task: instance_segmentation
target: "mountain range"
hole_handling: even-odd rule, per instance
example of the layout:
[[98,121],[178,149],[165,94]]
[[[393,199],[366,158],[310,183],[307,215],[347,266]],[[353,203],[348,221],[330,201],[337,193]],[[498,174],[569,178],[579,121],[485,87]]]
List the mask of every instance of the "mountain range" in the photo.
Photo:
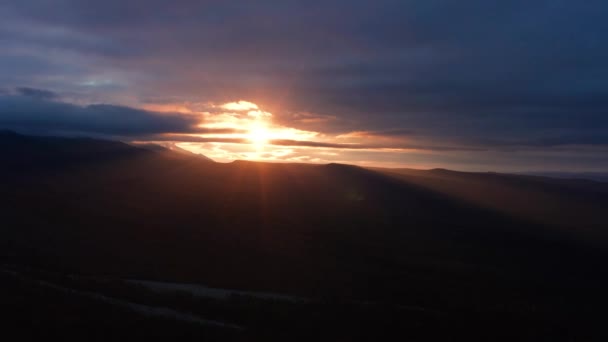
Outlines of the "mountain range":
[[[238,291],[263,291],[325,303],[322,313],[296,317],[313,329],[328,312],[355,303],[374,303],[384,309],[360,307],[362,317],[384,317],[381,323],[369,319],[369,327],[347,330],[353,318],[343,322],[334,316],[336,334],[349,340],[391,332],[418,340],[463,337],[482,340],[602,340],[605,335],[601,320],[608,282],[606,268],[608,182],[515,174],[459,172],[442,169],[425,170],[368,168],[341,164],[322,165],[249,162],[216,163],[207,158],[182,151],[86,138],[37,137],[0,131],[0,262],[13,273],[39,280],[52,274],[85,279],[140,280],[186,284]],[[277,329],[276,324],[250,319],[244,332],[229,337],[247,340],[266,340],[265,329]],[[303,339],[294,325],[286,322],[284,338]],[[32,303],[16,301],[14,307]],[[257,311],[248,307],[237,312]]]

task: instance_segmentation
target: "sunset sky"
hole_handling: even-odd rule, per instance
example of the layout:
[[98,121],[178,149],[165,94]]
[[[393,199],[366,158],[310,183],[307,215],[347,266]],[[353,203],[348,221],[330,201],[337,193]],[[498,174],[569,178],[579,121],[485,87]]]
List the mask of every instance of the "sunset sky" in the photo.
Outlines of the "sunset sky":
[[221,163],[237,159],[320,163],[339,162],[371,166],[429,168],[488,171],[607,171],[608,163],[608,5],[604,0],[470,1],[424,0],[378,1],[136,1],[25,0],[0,2],[0,128],[33,134],[100,137],[132,142],[154,142],[203,154]]

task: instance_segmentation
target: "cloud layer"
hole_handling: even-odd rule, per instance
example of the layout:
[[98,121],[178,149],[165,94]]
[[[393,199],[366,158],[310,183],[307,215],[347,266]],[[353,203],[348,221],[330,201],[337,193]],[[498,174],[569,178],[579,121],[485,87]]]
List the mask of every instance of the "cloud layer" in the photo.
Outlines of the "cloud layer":
[[[210,111],[197,104],[222,103],[246,100],[272,113],[274,123],[331,137],[347,136],[336,140],[289,142],[293,145],[329,144],[338,149],[356,140],[359,144],[397,148],[413,148],[434,152],[425,163],[478,167],[485,165],[500,169],[529,167],[533,162],[542,168],[608,169],[608,84],[607,5],[605,1],[554,0],[493,2],[489,1],[411,0],[297,2],[293,1],[143,1],[11,0],[0,3],[0,89],[4,89],[0,110],[20,108],[19,119],[6,112],[0,113],[2,122],[40,130],[92,132],[120,136],[198,132],[199,117],[183,113],[164,114],[151,109],[151,104],[185,108],[193,112]],[[394,163],[409,164],[421,162],[410,153],[393,153]],[[549,164],[536,163],[531,155]],[[388,159],[377,153],[378,162]],[[366,162],[375,158],[365,155]]]
[[44,90],[20,88],[19,92],[23,95],[0,95],[0,128],[48,134],[92,134],[112,136],[136,136],[174,132],[183,133],[195,133],[224,132],[226,130],[214,130],[197,127],[201,122],[201,118],[194,115],[188,115],[176,113],[160,113],[122,106],[101,104],[82,106],[48,99],[52,93]]

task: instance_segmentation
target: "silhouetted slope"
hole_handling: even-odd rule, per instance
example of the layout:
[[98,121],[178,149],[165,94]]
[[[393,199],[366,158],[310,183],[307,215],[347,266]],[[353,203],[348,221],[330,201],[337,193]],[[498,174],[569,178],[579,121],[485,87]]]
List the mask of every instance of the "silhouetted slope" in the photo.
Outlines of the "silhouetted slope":
[[530,175],[557,178],[573,180],[590,180],[600,182],[608,183],[608,172],[526,172],[520,174],[525,174]]
[[98,162],[106,160],[115,160],[121,158],[130,158],[145,154],[149,151],[130,146],[121,142],[100,140],[85,138],[69,138],[38,136],[25,136],[9,131],[0,131],[0,162],[3,166],[0,174],[27,172],[47,172],[52,170],[89,162]]
[[[377,171],[346,165],[269,164],[240,161],[227,164],[211,163],[200,158],[177,153],[144,150],[124,144],[86,139],[63,139],[5,136],[0,151],[12,151],[2,156],[9,166],[2,171],[11,178],[0,185],[0,213],[3,218],[0,243],[0,257],[5,261],[85,274],[204,283],[214,287],[272,291],[322,297],[383,301],[395,304],[423,306],[472,323],[480,319],[507,324],[512,320],[538,321],[539,326],[554,328],[565,322],[579,328],[607,302],[602,289],[607,285],[604,251],[587,246],[576,230],[566,230],[549,220],[539,221],[522,209],[533,207],[530,212],[562,215],[546,204],[572,197],[588,200],[590,207],[576,207],[571,210],[597,210],[591,204],[606,201],[605,190],[541,178],[485,174],[461,174],[445,170],[425,171]],[[596,232],[606,226],[600,219],[584,226]],[[71,166],[49,171],[46,164]],[[38,167],[35,174],[27,170],[30,165]],[[520,205],[525,198],[535,198]]]
[[183,149],[178,146],[174,145],[167,147],[152,143],[138,143],[133,146],[140,148],[156,152],[163,152],[181,154],[192,157],[197,157],[206,161],[213,162],[212,158],[209,158],[202,154],[197,154]]
[[211,326],[179,321],[170,317],[163,317],[143,315],[123,307],[117,306],[102,300],[80,295],[70,291],[48,286],[34,279],[17,274],[12,274],[0,269],[0,311],[3,317],[3,326],[2,333],[5,339],[15,338],[21,341],[35,341],[58,340],[64,341],[167,340],[192,341],[235,341],[235,332]]
[[598,236],[606,237],[606,219],[604,211],[608,206],[608,183],[571,179],[557,179],[545,177],[490,173],[475,173],[444,170],[377,169],[378,171],[410,184],[414,184],[459,200],[465,201],[477,206],[489,208],[516,217],[554,226],[559,226],[587,234],[594,239]]

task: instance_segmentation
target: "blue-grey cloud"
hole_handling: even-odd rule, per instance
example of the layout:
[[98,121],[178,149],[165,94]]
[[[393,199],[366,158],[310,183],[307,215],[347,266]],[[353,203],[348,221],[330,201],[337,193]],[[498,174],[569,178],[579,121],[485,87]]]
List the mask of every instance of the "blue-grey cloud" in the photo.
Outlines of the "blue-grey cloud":
[[17,92],[22,95],[41,99],[52,99],[57,97],[58,95],[55,93],[51,91],[42,89],[38,89],[26,87],[19,87],[18,89],[17,87]]
[[234,133],[233,129],[212,129],[198,127],[202,120],[199,116],[191,114],[169,113],[160,113],[122,106],[99,104],[83,106],[47,99],[52,93],[41,90],[28,89],[27,91],[19,90],[26,95],[0,95],[0,128],[42,134],[77,134],[102,135],[120,137],[136,137],[151,134],[176,133]]

